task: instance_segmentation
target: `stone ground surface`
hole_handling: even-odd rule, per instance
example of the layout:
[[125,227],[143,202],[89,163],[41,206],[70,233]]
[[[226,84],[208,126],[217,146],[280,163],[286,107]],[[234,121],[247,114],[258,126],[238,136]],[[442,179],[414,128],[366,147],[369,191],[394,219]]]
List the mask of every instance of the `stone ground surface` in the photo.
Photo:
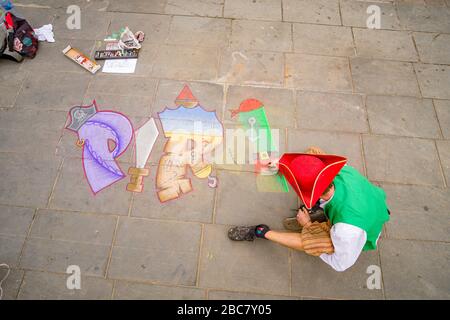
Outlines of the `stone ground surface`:
[[[18,8],[35,27],[52,22],[55,29],[56,44],[43,43],[36,58],[20,64],[0,61],[0,263],[10,264],[12,271],[4,286],[6,299],[307,299],[450,299],[450,2],[446,0],[360,1],[350,0],[45,0],[18,0]],[[336,273],[318,259],[267,242],[231,243],[225,234],[229,225],[267,222],[276,229],[298,204],[296,194],[258,193],[252,169],[236,166],[218,166],[219,188],[210,190],[204,180],[192,179],[195,191],[167,204],[158,203],[154,188],[155,172],[165,139],[160,138],[150,160],[152,171],[142,195],[125,192],[128,177],[93,197],[83,176],[80,149],[75,148],[75,135],[64,129],[67,112],[73,106],[96,99],[101,109],[110,109],[126,113],[136,127],[174,102],[174,98],[186,83],[207,109],[217,111],[226,128],[236,126],[228,112],[248,97],[263,100],[271,125],[280,130],[281,152],[301,151],[309,145],[319,145],[328,152],[349,156],[349,163],[386,190],[392,216],[384,231],[378,251],[363,253],[355,266],[343,273]],[[65,58],[60,51],[69,44],[92,55],[105,35],[125,25],[147,32],[135,75],[89,74]],[[82,274],[82,290],[69,291],[66,287],[66,267],[79,264]],[[66,8],[74,3],[82,8],[82,30],[66,29]],[[381,30],[366,29],[367,6],[378,4],[382,11]],[[366,285],[368,266],[380,266],[382,273],[382,290],[369,290]],[[131,151],[119,158],[124,171],[133,163]]]

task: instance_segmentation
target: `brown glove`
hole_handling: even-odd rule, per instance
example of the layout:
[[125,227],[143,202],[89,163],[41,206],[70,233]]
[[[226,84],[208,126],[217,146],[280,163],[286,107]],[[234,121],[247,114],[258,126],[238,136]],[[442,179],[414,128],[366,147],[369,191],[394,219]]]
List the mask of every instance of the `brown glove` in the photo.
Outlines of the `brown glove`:
[[302,237],[304,251],[308,254],[314,256],[319,256],[324,253],[328,254],[332,254],[334,251],[333,243],[332,243],[330,235],[330,225],[326,222],[318,223],[320,222],[314,222],[308,226],[303,228],[301,233]]

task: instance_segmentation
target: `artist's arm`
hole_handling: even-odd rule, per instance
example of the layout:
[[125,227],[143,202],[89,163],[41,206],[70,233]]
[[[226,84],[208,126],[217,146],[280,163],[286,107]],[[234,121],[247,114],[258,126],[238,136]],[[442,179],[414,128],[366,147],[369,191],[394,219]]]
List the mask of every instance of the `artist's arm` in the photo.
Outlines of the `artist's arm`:
[[330,234],[334,249],[334,254],[324,254],[320,255],[321,259],[335,270],[340,272],[344,271],[354,265],[362,251],[367,239],[367,233],[362,229],[352,225],[344,223],[337,223],[331,227]]

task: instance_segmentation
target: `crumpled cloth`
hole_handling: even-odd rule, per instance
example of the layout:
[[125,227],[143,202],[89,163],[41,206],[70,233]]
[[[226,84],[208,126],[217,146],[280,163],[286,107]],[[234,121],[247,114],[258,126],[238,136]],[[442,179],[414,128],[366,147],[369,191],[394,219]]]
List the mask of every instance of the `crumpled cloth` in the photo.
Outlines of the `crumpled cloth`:
[[37,37],[39,41],[46,41],[51,43],[55,42],[52,24],[47,24],[38,29],[34,29],[36,36]]

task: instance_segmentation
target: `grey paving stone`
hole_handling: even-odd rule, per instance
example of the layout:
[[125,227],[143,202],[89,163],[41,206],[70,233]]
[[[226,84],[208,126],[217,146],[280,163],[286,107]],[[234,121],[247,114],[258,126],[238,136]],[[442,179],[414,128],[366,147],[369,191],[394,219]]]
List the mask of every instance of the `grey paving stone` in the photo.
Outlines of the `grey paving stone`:
[[340,56],[355,56],[355,48],[354,48],[352,32],[350,27],[334,26],[307,24],[301,24],[293,23],[293,31],[294,51],[300,53],[325,55]]
[[[216,215],[215,223],[230,225],[256,225],[264,223],[268,225],[273,229],[283,229],[282,222],[284,218],[291,217],[296,215],[295,209],[297,209],[297,195],[291,189],[289,193],[271,193],[259,192],[256,184],[257,174],[250,172],[242,172],[220,171],[218,176],[220,183],[217,194]],[[246,201],[237,201],[245,194]]]
[[0,234],[4,235],[15,236],[21,236],[25,237],[27,235],[35,210],[30,208],[13,207],[0,205]]
[[[151,14],[120,13],[114,13],[108,30],[108,34],[117,33],[127,25],[132,32],[143,31],[145,34],[145,41],[142,45],[142,49],[140,52],[140,58],[142,58],[141,54],[143,50],[147,49],[155,44],[163,44],[167,38],[170,28],[171,17],[167,15]],[[155,4],[155,0],[147,3],[147,8]],[[137,12],[144,12],[144,10]]]
[[291,24],[282,22],[253,21],[247,20],[233,20],[232,27],[231,48],[238,50],[242,49],[255,50],[263,50],[285,52],[292,51],[292,39]]
[[[65,160],[56,184],[52,198],[50,201],[49,207],[53,209],[110,214],[127,215],[129,210],[131,194],[126,191],[126,186],[129,181],[128,176],[123,179],[94,195],[91,190],[83,170],[83,165],[81,159],[69,158]],[[129,165],[122,163],[118,163],[125,175],[128,170]]]
[[443,135],[445,139],[450,139],[450,100],[434,100],[434,103],[439,122]]
[[224,0],[204,0],[200,1],[194,0],[168,0],[165,9],[165,13],[171,14],[182,15],[204,16],[213,17],[221,17],[223,12]]
[[363,101],[361,95],[338,94],[334,94],[314,92],[305,92],[297,91],[297,111],[296,115],[299,128],[305,129],[332,130],[348,132],[368,132],[367,114],[363,105]]
[[371,94],[381,94],[411,96],[419,96],[420,94],[412,63],[378,60],[374,60],[363,58],[351,58],[351,64],[352,74],[356,92]]
[[427,242],[400,240],[384,240],[381,244],[381,260],[386,297],[388,299],[448,299],[450,296],[449,276],[447,271],[450,251],[448,243]]
[[110,250],[110,245],[95,245],[90,243],[71,241],[45,239],[43,238],[29,238],[26,243],[20,265],[21,268],[43,271],[57,272],[62,273],[66,272],[67,268],[72,265],[76,265],[80,267],[82,275],[99,276],[103,276],[105,272]]
[[22,84],[28,75],[27,71],[22,69],[24,63],[19,63],[4,59],[0,59],[0,67],[2,71],[0,74],[0,82],[2,88],[7,88],[11,87],[20,88]]
[[221,52],[219,75],[217,82],[221,83],[223,82],[233,84],[250,84],[276,86],[282,86],[283,82],[284,58],[282,53],[275,52],[255,51],[243,51],[225,50]]
[[[3,295],[2,300],[15,300],[17,296],[24,275],[24,271],[16,269],[12,269],[7,279],[2,283]],[[3,267],[0,267],[0,279],[2,279],[6,275],[7,269]]]
[[363,139],[368,178],[372,180],[398,183],[442,186],[443,182],[438,161],[437,151],[433,141],[425,140],[414,138],[385,137],[377,136],[364,136]]
[[20,152],[32,154],[38,152],[42,152],[46,154],[50,154],[54,153],[62,132],[66,116],[64,112],[48,111],[42,111],[34,109],[8,109],[0,110],[0,138],[2,142],[0,146],[0,151],[5,152]]
[[53,43],[41,42],[39,45],[39,49],[38,53],[34,59],[25,59],[23,63],[24,67],[23,68],[33,74],[36,73],[53,71],[60,72],[72,72],[85,74],[87,71],[66,57],[62,52],[68,45],[79,50],[88,57],[93,58],[93,49],[95,42],[92,40],[62,40]]
[[55,110],[65,110],[73,106],[80,105],[83,99],[83,96],[91,79],[91,75],[87,72],[83,74],[71,73],[61,73],[37,72],[30,75],[24,83],[16,102],[16,107],[25,107]]
[[200,287],[215,288],[238,291],[246,291],[258,293],[289,295],[289,274],[288,251],[287,249],[267,241],[241,242],[234,242],[228,239],[227,234],[228,227],[216,225],[207,225],[204,231],[204,235],[200,273]]
[[347,157],[348,161],[348,164],[356,168],[359,172],[364,173],[363,160],[362,161],[361,143],[359,135],[355,134],[304,130],[288,130],[288,152],[302,153],[310,146],[318,146],[326,153],[339,155]]
[[320,91],[352,91],[352,83],[348,58],[319,56],[300,54],[286,54],[286,65],[285,76],[286,86],[305,90]]
[[110,5],[108,7],[108,11],[113,11],[131,13],[163,13],[168,0],[153,0],[149,2],[140,0],[128,0],[126,1],[116,1],[110,2]]
[[56,241],[67,241],[87,243],[94,245],[111,245],[117,218],[109,216],[103,216],[88,214],[82,214],[71,212],[60,212],[52,210],[38,210],[38,211],[29,236],[30,238],[49,239]]
[[46,207],[56,176],[58,168],[61,162],[60,158],[38,153],[32,155],[0,153],[0,176],[2,177],[0,185],[0,203],[7,205],[14,205],[38,207]]
[[450,8],[446,7],[431,5],[420,5],[404,2],[399,2],[397,5],[397,10],[400,21],[403,27],[408,30],[419,31],[437,32],[450,33]]
[[225,291],[211,290],[208,294],[208,300],[237,300],[241,301],[246,300],[259,300],[257,301],[266,300],[296,300],[296,298],[285,296],[270,295],[251,293],[239,292]]
[[283,0],[283,20],[286,21],[311,23],[337,25],[341,25],[341,22],[339,10],[339,1],[335,0]]
[[292,295],[301,296],[321,297],[343,299],[383,299],[382,290],[375,289],[371,290],[367,288],[367,279],[370,275],[366,273],[368,267],[372,265],[380,266],[377,252],[373,251],[363,252],[355,264],[344,272],[338,273],[317,257],[310,256],[302,252],[293,251],[292,254]]
[[144,179],[144,192],[135,194],[134,197],[131,212],[131,216],[157,219],[183,221],[202,222],[208,223],[212,222],[212,217],[214,209],[214,197],[216,190],[208,187],[208,179],[199,179],[192,175],[188,168],[188,177],[190,178],[193,190],[186,194],[182,194],[179,198],[163,203],[161,203],[157,195],[156,180],[157,172],[159,168],[156,166],[152,166],[150,176]]
[[229,18],[234,18],[239,19],[241,18],[257,20],[261,20],[282,21],[282,15],[281,0],[226,0],[224,7],[224,17]]
[[[84,0],[21,0],[15,3],[21,13],[24,10],[34,11],[36,9],[35,6],[41,6],[44,8],[40,10],[49,10],[46,8],[62,9],[66,10],[69,5],[75,5],[79,6],[83,10],[102,11],[106,10],[109,4],[109,0],[91,0],[88,2]],[[28,16],[25,14],[26,18]]]
[[18,267],[20,255],[25,241],[25,236],[9,235],[0,234],[0,259],[1,263],[5,263],[12,268]]
[[231,111],[238,109],[241,103],[245,100],[249,98],[257,99],[263,103],[265,112],[272,129],[281,129],[287,127],[295,127],[295,103],[292,90],[269,88],[262,88],[246,86],[230,86],[227,91],[226,107],[224,120],[227,122],[233,121],[234,122],[237,120],[231,118]]
[[381,11],[381,29],[390,29],[397,30],[402,29],[398,18],[396,13],[395,4],[389,1],[384,2],[376,1],[368,1],[346,0],[340,0],[340,6],[341,12],[343,25],[347,26],[360,27],[367,28],[367,20],[370,16],[367,12],[368,7],[371,5],[375,5],[380,7]]
[[161,286],[121,281],[117,281],[114,291],[114,299],[117,300],[201,300],[206,298],[205,290],[196,288]]
[[124,114],[129,117],[137,116],[142,117],[146,117],[150,116],[150,112],[156,92],[157,82],[156,80],[146,77],[121,76],[100,74],[95,77],[91,83],[83,101],[85,105],[90,105],[94,99],[96,100],[99,110],[113,110]]
[[354,28],[353,31],[358,56],[369,58],[406,61],[418,61],[418,57],[413,42],[412,36],[409,32],[405,31],[379,30],[375,30]]
[[16,101],[17,96],[21,88],[21,86],[6,86],[2,85],[1,87],[0,85],[0,108],[12,108],[14,105]]
[[[20,6],[16,4],[15,8],[18,14],[25,18],[33,28],[38,28],[43,25],[52,23],[56,15],[57,11],[49,8],[26,7]],[[37,3],[37,1],[33,1],[38,5],[42,5],[42,3]],[[24,4],[24,1],[20,1],[20,4]],[[64,9],[68,8],[66,6]]]
[[214,80],[217,75],[218,49],[180,46],[172,46],[166,45],[158,48],[158,52],[153,62],[153,68],[150,74],[155,77],[182,80]]
[[448,53],[450,50],[450,34],[434,33],[420,33],[416,32],[414,35],[415,42],[418,50],[421,61],[427,63],[446,64],[450,64],[450,56]]
[[429,138],[440,138],[439,128],[434,109],[432,100],[426,99],[420,99],[409,97],[368,96],[366,102],[370,126],[373,133],[382,134]]
[[112,18],[112,14],[108,12],[84,11],[81,16],[82,17],[80,29],[69,29],[67,25],[67,21],[70,15],[66,13],[66,9],[62,10],[58,10],[53,21],[53,28],[55,39],[69,39],[92,40],[103,40],[107,34],[108,28]]
[[81,290],[71,290],[67,288],[67,279],[69,275],[54,274],[45,272],[27,271],[24,278],[23,283],[18,298],[20,300],[109,300],[111,297],[113,286],[113,282],[112,281],[99,278],[89,277],[81,277]]
[[415,68],[420,87],[423,97],[432,98],[446,99],[450,99],[450,88],[448,84],[450,83],[450,66],[441,65],[423,64],[415,64]]
[[229,39],[231,31],[231,20],[227,19],[218,19],[202,17],[174,16],[171,23],[170,32],[167,39],[167,43],[170,44],[183,46],[202,47],[227,47],[229,44]]
[[446,177],[447,185],[450,185],[450,141],[436,141],[437,146],[439,153],[441,162],[445,177]]
[[195,285],[197,274],[197,266],[201,233],[201,228],[200,224],[187,223],[165,222],[147,221],[140,219],[124,218],[120,220],[109,270],[109,278],[115,278],[133,280],[150,280],[162,283],[182,285]]

